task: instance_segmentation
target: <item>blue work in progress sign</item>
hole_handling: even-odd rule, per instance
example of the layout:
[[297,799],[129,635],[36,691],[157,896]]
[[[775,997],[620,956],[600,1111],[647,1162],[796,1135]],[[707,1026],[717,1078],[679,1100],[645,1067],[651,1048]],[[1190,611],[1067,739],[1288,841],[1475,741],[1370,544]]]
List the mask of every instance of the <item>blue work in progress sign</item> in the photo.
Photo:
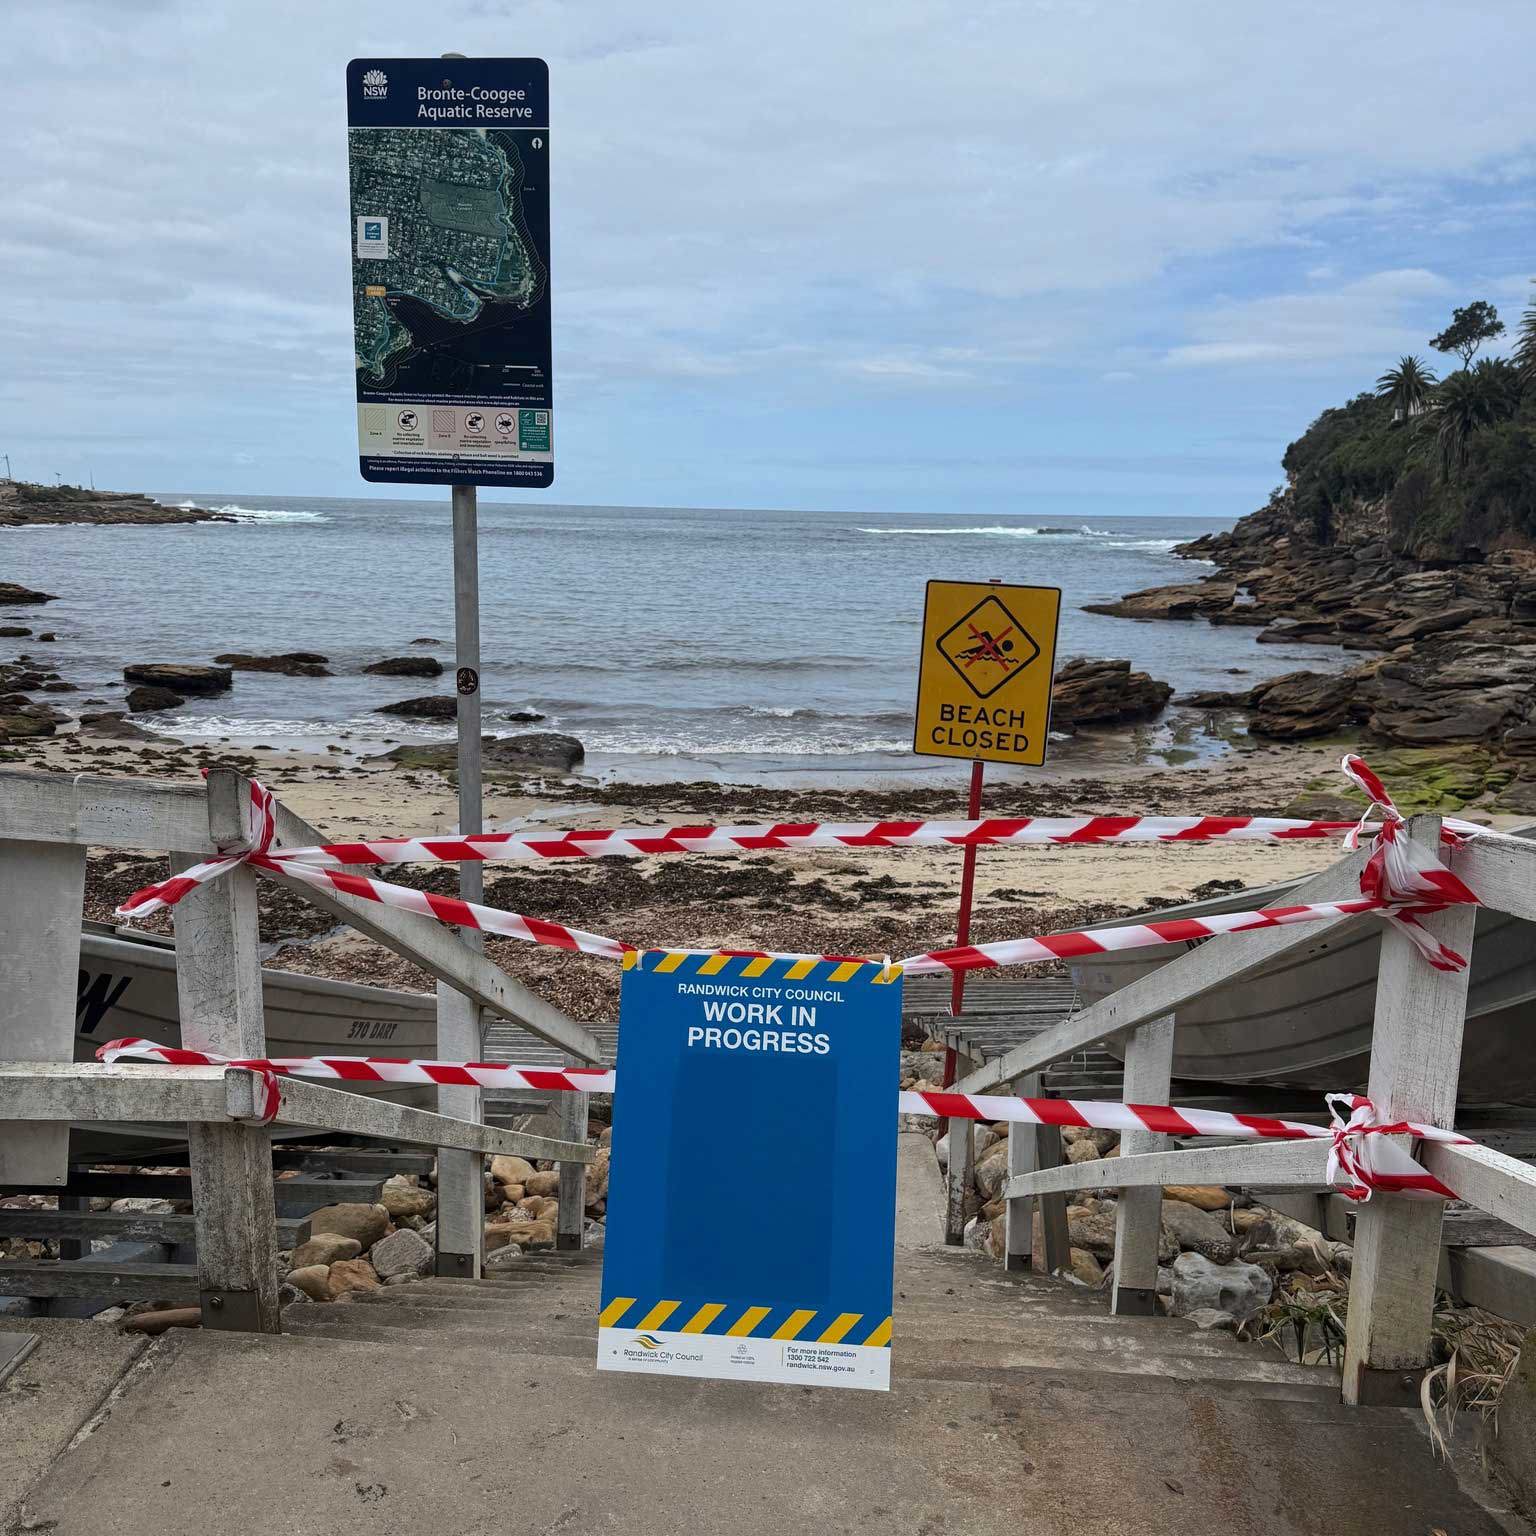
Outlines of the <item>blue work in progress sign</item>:
[[[789,960],[652,951],[625,957],[598,1350],[599,1369],[716,1378],[884,1389],[889,1386],[897,1128],[893,1097],[898,1080],[901,1003],[900,974],[875,962]],[[802,1192],[816,1205],[815,1221],[775,1221],[791,1192]]]

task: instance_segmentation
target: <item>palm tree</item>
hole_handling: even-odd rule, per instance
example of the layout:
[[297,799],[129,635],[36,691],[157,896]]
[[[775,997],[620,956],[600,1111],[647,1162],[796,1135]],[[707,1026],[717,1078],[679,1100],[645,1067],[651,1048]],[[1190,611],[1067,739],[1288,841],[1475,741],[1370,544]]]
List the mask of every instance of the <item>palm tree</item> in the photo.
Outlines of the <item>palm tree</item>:
[[1528,388],[1536,386],[1536,299],[1532,299],[1524,311],[1518,327],[1519,339],[1514,350],[1514,359],[1520,371],[1522,382]]
[[1414,355],[1404,355],[1397,366],[1384,373],[1377,381],[1377,395],[1387,399],[1393,408],[1393,420],[1412,418],[1422,414],[1427,407],[1431,392],[1436,382],[1436,375]]
[[1459,369],[1449,375],[1435,390],[1424,423],[1434,431],[1444,477],[1450,480],[1464,470],[1469,459],[1472,440],[1479,431],[1514,416],[1521,399],[1521,381],[1517,369],[1504,360],[1484,360],[1471,369]]

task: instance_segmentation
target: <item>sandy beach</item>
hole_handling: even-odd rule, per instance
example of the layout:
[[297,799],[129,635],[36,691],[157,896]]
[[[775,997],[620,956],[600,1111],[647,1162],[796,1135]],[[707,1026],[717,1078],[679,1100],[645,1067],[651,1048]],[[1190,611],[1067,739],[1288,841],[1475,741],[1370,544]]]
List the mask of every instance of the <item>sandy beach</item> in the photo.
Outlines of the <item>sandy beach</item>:
[[[681,856],[487,868],[487,900],[495,906],[572,924],[643,945],[718,946],[903,955],[953,942],[960,850],[916,850]],[[983,942],[1068,928],[1225,889],[1288,879],[1323,867],[1338,855],[1336,842],[989,849],[979,855],[973,938]],[[224,760],[255,776],[328,836],[443,834],[456,827],[456,793],[447,776],[374,758],[253,752],[223,758],[200,747],[87,741],[63,735],[29,747],[25,762],[54,770],[189,779],[203,766]],[[598,785],[573,779],[487,785],[486,826],[511,827],[527,822],[558,828],[962,816],[963,804],[953,789],[769,789],[700,783]],[[1216,764],[1153,771],[1127,764],[1103,766],[1090,775],[991,788],[983,808],[990,814],[1188,813],[1281,814],[1308,782],[1327,778],[1338,757],[1331,747],[1293,747],[1236,752]],[[348,932],[296,897],[263,883],[263,937],[280,967],[399,987],[428,989],[430,979],[392,954]],[[608,962],[499,939],[488,946],[495,961],[580,1019],[609,1018],[616,1004],[618,973]],[[86,916],[109,921],[117,901],[165,871],[164,859],[100,854],[91,859]],[[442,891],[454,890],[454,868],[401,867],[389,875],[402,883]]]

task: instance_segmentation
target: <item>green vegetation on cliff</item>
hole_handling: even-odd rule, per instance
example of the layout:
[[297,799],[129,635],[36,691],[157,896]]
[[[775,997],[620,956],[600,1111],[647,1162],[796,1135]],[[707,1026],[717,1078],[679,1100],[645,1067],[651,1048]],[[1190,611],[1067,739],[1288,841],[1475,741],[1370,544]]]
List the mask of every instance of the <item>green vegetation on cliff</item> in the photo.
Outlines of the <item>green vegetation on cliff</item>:
[[[1333,543],[1362,506],[1380,506],[1391,547],[1397,553],[1423,560],[1475,559],[1495,548],[1536,545],[1536,301],[1525,310],[1514,359],[1483,359],[1438,379],[1417,357],[1406,357],[1382,375],[1375,393],[1362,393],[1342,407],[1327,410],[1287,449],[1283,461],[1295,518],[1321,544]],[[1469,359],[1478,341],[1504,330],[1491,305],[1481,302],[1462,311],[1433,344]],[[1479,337],[1451,336],[1457,325]]]

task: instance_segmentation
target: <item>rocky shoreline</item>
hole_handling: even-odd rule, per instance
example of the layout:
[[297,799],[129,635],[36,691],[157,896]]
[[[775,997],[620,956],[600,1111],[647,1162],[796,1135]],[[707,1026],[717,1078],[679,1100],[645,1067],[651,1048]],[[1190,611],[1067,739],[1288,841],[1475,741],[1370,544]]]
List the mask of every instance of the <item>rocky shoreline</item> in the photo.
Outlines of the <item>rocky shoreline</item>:
[[1488,552],[1459,547],[1456,558],[1418,559],[1395,547],[1386,503],[1356,507],[1349,518],[1335,518],[1324,543],[1286,491],[1227,532],[1204,536],[1175,550],[1182,557],[1212,562],[1214,570],[1193,582],[1146,589],[1089,610],[1129,619],[1257,626],[1259,642],[1312,644],[1365,655],[1365,660],[1330,671],[1299,670],[1239,692],[1181,695],[1175,704],[1246,712],[1253,735],[1287,741],[1347,734],[1392,748],[1436,749],[1436,759],[1484,766],[1482,790],[1497,793],[1496,808],[1517,812],[1536,811],[1536,551],[1512,544]]
[[68,485],[49,486],[27,482],[0,480],[0,528],[42,524],[147,525],[175,525],[213,521],[236,521],[229,516],[199,508],[166,506],[141,493],[108,492]]

